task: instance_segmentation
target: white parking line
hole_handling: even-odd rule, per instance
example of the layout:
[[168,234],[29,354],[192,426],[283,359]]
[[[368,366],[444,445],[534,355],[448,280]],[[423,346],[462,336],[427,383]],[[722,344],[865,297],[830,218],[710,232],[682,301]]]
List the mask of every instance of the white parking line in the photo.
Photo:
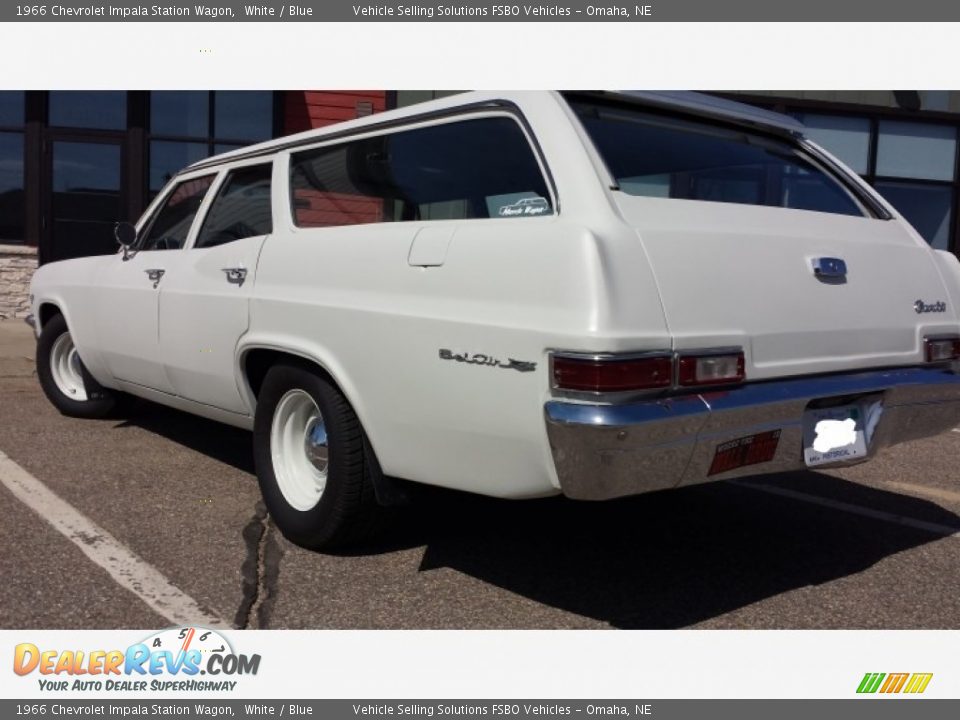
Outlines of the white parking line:
[[90,560],[105,570],[117,584],[134,594],[155,611],[175,625],[199,625],[225,628],[231,626],[218,617],[201,609],[199,604],[175,586],[156,569],[134,553],[110,534],[74,508],[0,451],[0,482],[20,500],[80,549]]
[[754,484],[736,480],[728,480],[727,482],[742,488],[780,496],[889,523],[921,530],[946,537],[953,538],[960,538],[960,527],[954,527],[903,516],[897,514],[834,500],[828,498],[779,487],[759,484]]

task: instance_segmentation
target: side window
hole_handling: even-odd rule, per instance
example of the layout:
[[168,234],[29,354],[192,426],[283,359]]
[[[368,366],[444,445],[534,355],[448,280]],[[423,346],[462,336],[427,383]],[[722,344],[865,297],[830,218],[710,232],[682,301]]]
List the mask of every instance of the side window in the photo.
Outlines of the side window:
[[218,192],[208,212],[195,244],[196,248],[212,247],[244,238],[268,234],[272,232],[271,188],[272,164],[264,164],[238,169],[230,172]]
[[291,200],[295,223],[301,227],[323,227],[376,222],[503,217],[535,217],[554,213],[546,183],[526,136],[512,118],[499,117],[471,119],[393,133],[296,153],[291,157]]
[[165,250],[182,248],[185,242],[195,216],[210,186],[215,178],[215,174],[208,175],[183,181],[175,187],[167,197],[159,211],[155,214],[147,229],[141,245],[141,250]]

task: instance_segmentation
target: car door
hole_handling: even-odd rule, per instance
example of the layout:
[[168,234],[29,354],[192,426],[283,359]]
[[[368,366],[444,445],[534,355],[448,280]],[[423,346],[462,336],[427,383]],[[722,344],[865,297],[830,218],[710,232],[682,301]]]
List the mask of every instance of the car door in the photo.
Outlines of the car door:
[[129,253],[115,255],[100,274],[97,296],[97,326],[105,363],[115,379],[124,383],[169,393],[173,392],[160,358],[158,324],[159,291],[171,265],[175,264],[189,235],[199,209],[216,175],[212,173],[183,180],[172,187],[139,228],[140,237],[136,249]]
[[249,325],[249,304],[260,249],[272,229],[272,163],[260,161],[230,168],[217,186],[193,241],[178,260],[176,272],[165,277],[160,290],[159,307],[160,354],[171,388],[181,397],[232,412],[246,414],[251,411],[241,393],[234,360],[237,344]]

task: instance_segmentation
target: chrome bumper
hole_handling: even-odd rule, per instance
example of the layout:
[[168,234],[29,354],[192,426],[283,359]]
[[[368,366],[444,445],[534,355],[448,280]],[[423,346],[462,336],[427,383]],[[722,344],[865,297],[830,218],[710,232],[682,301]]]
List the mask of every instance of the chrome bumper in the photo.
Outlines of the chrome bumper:
[[[868,459],[880,448],[945,432],[960,423],[960,374],[942,367],[887,370],[753,383],[726,390],[640,401],[618,405],[582,404],[558,400],[545,404],[548,436],[562,492],[570,498],[599,500],[727,478],[804,469],[802,425],[803,412],[813,403],[841,399],[852,402],[869,396],[882,402],[883,411],[870,440]],[[769,431],[781,431],[772,460],[723,472],[709,474],[719,445]],[[850,462],[840,462],[818,468],[843,466]]]

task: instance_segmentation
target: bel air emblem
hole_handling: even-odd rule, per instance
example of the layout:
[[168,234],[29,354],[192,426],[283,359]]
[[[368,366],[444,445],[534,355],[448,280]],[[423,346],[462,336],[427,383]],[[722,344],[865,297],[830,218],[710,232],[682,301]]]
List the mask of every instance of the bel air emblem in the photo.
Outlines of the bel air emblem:
[[914,304],[914,309],[917,314],[930,313],[941,313],[946,312],[947,307],[945,302],[941,301],[937,301],[929,304],[918,298]]
[[448,349],[439,349],[439,358],[443,360],[448,360],[475,365],[481,365],[516,370],[522,372],[530,372],[535,370],[537,364],[534,362],[517,360],[509,357],[506,362],[494,356],[478,353],[460,353],[454,352]]

